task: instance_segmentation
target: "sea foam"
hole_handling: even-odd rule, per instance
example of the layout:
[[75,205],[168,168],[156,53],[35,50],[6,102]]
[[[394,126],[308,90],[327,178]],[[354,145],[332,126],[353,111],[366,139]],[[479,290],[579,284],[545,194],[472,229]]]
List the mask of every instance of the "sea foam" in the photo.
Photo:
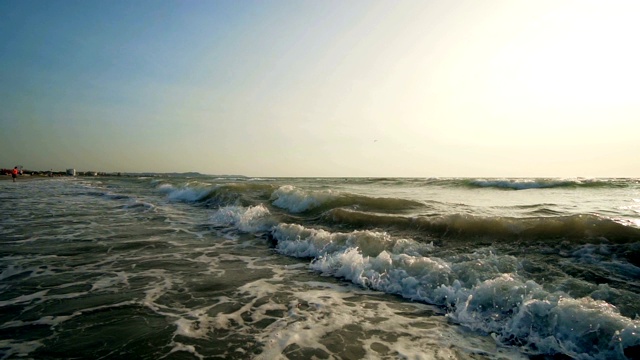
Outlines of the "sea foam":
[[235,206],[227,206],[219,208],[211,217],[211,221],[215,226],[233,227],[240,231],[250,233],[270,230],[275,223],[275,220],[271,219],[269,210],[261,204],[256,206],[249,207]]
[[496,339],[506,344],[522,346],[526,353],[563,353],[579,359],[600,359],[625,358],[624,349],[640,345],[639,321],[622,316],[614,306],[604,301],[587,297],[575,299],[562,292],[549,292],[532,280],[527,280],[519,276],[520,265],[515,257],[480,250],[470,254],[448,258],[429,257],[429,251],[405,251],[409,247],[421,248],[417,242],[399,252],[394,246],[399,242],[383,232],[357,231],[349,233],[334,233],[319,229],[310,229],[296,224],[279,224],[272,233],[278,241],[277,250],[286,255],[300,257],[313,257],[311,268],[324,274],[346,279],[358,285],[411,299],[445,307],[450,318],[471,329],[494,335]]
[[284,185],[272,193],[273,206],[274,205],[287,210],[293,213],[299,213],[313,209],[328,201],[335,199],[337,195],[331,191],[320,191],[310,192],[302,190],[290,185]]
[[168,199],[175,201],[191,202],[195,202],[200,200],[207,196],[211,190],[208,188],[201,188],[185,186],[180,188],[177,188],[170,184],[163,184],[158,185],[158,190],[166,194]]

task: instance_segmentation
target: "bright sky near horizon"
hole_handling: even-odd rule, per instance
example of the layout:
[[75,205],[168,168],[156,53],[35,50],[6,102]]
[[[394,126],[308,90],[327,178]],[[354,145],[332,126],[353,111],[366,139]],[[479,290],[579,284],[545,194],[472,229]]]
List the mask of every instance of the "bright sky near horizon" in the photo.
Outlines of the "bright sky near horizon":
[[303,1],[3,0],[0,6],[0,167],[19,165],[36,170],[75,168],[80,171],[167,172],[197,171],[208,174],[239,174],[253,176],[323,176],[640,177],[640,1],[542,0]]

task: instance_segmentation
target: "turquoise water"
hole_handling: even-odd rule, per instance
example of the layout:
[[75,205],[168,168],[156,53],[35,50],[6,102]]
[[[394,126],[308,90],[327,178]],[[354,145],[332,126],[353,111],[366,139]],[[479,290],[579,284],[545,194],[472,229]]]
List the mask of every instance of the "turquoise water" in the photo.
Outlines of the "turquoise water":
[[261,178],[198,176],[70,178],[0,184],[0,358],[239,358],[287,359],[434,358],[515,358],[567,356],[582,359],[622,359],[639,357],[640,266],[640,182],[635,179],[359,179]]

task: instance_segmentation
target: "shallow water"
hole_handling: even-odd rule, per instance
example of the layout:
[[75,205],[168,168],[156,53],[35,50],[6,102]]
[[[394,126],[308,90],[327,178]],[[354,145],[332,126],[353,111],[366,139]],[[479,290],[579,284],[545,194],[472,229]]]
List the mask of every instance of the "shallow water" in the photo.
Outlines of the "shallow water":
[[637,358],[639,346],[640,280],[640,183],[632,179],[266,179],[211,177],[142,177],[69,178],[16,183],[0,182],[0,358],[265,358],[426,358],[520,358],[563,355],[584,359]]

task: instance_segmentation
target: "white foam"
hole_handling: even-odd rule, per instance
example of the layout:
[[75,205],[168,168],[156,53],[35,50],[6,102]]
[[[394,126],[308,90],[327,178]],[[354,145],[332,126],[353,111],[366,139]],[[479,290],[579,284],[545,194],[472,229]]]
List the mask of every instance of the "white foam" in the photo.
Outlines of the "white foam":
[[195,346],[191,345],[187,345],[174,341],[172,343],[172,348],[170,352],[165,356],[161,357],[161,359],[166,357],[177,352],[186,352],[200,359],[204,359],[205,357],[197,352]]
[[313,192],[305,191],[290,185],[282,186],[272,193],[271,200],[273,201],[273,205],[287,210],[293,213],[300,213],[317,207],[326,202],[336,198],[337,194],[333,191],[329,190],[323,191],[317,191]]
[[162,183],[156,187],[158,190],[166,195],[168,199],[173,201],[194,202],[200,200],[206,196],[210,193],[211,189],[207,187],[191,187],[187,185],[182,187],[178,188],[170,184]]
[[[438,311],[428,305],[417,303],[404,303],[400,307],[396,307],[384,300],[377,300],[373,292],[324,282],[314,281],[297,283],[287,286],[290,293],[286,303],[274,304],[275,298],[257,308],[261,311],[253,310],[253,320],[258,321],[266,316],[267,309],[278,309],[286,311],[284,317],[279,317],[258,335],[263,346],[262,351],[255,359],[283,359],[292,357],[286,355],[295,351],[290,347],[306,350],[305,356],[309,356],[310,350],[322,357],[332,358],[336,351],[345,357],[380,358],[386,357],[412,359],[456,358],[460,355],[457,351],[464,349],[471,353],[496,353],[492,339],[475,335],[464,338],[452,327],[446,325],[446,319],[441,316],[424,316],[425,312]],[[270,294],[264,292],[263,283],[244,286],[244,291],[257,299],[264,299]],[[282,289],[272,287],[272,293],[282,293]],[[423,315],[419,316],[406,315],[413,313]],[[514,353],[512,358],[520,357]],[[450,344],[456,344],[455,350]]]
[[[580,358],[609,359],[625,358],[622,349],[626,347],[640,345],[638,337],[640,329],[638,322],[621,316],[615,307],[605,302],[586,298],[574,299],[566,297],[552,297],[545,299],[528,299],[517,309],[517,313],[503,325],[504,329],[500,337],[515,335],[527,339],[540,351],[544,353],[552,353],[560,350],[571,357]],[[589,354],[584,353],[585,349],[589,349]]]
[[207,334],[211,326],[209,319],[206,313],[206,309],[199,309],[189,313],[189,318],[181,317],[174,322],[177,328],[174,334],[192,338],[198,338],[202,339],[207,338]]
[[47,325],[56,326],[72,318],[74,316],[46,316],[39,319],[32,321],[23,321],[19,320],[9,321],[4,323],[0,325],[0,329],[4,329],[8,328],[35,325]]
[[256,232],[269,230],[276,222],[272,219],[271,219],[269,210],[261,204],[256,206],[247,207],[237,206],[226,206],[218,209],[211,217],[211,221],[215,226],[233,227],[244,232]]
[[156,303],[156,300],[168,291],[170,291],[178,280],[171,276],[170,272],[158,269],[155,269],[146,271],[145,275],[157,278],[159,281],[153,285],[154,287],[146,290],[144,299],[141,301],[143,305],[155,312],[162,315],[174,317],[173,313],[166,311],[165,306]]
[[31,302],[35,300],[41,300],[49,291],[48,289],[25,295],[21,295],[17,297],[11,299],[0,301],[0,306],[14,305],[18,304],[27,303]]
[[433,244],[421,244],[411,240],[394,238],[385,232],[369,231],[356,231],[349,233],[334,233],[321,229],[312,229],[296,224],[287,224],[281,223],[273,229],[273,236],[278,240],[277,249],[282,253],[290,256],[301,257],[317,257],[349,248],[358,248],[365,255],[376,255],[386,250],[398,252],[406,252],[412,254],[421,254],[430,252],[433,248]]
[[[579,358],[586,358],[585,350],[590,349],[588,358],[600,359],[625,358],[622,349],[640,344],[640,320],[632,320],[623,316],[611,304],[590,298],[574,299],[563,293],[550,293],[533,281],[520,278],[517,274],[518,263],[515,257],[497,255],[488,250],[448,259],[397,252],[383,244],[394,242],[383,234],[370,232],[334,233],[291,225],[281,224],[273,232],[278,241],[277,250],[289,256],[314,257],[311,268],[324,274],[347,279],[356,284],[377,290],[400,295],[406,298],[444,306],[450,309],[448,316],[471,329],[496,334],[496,339],[508,343],[513,339],[530,346],[532,352],[552,353],[558,352]],[[585,248],[578,254],[583,258],[594,253],[592,248]],[[587,343],[582,337],[586,337],[595,344]],[[370,239],[376,239],[375,246],[371,246]]]
[[22,273],[31,270],[26,270],[15,266],[13,265],[8,265],[5,269],[0,272],[0,280],[2,280]]
[[579,182],[569,180],[557,179],[520,179],[516,180],[512,179],[495,179],[489,180],[483,179],[471,180],[471,184],[481,187],[490,187],[520,190],[533,189],[550,188],[569,185],[573,183],[578,184]]
[[22,341],[18,342],[10,339],[0,339],[0,349],[3,349],[3,355],[2,359],[21,358],[27,357],[31,353],[40,347],[45,346],[42,342],[37,340],[29,341]]
[[156,206],[152,204],[144,201],[142,201],[135,200],[124,206],[125,209],[141,209],[145,211],[154,210]]
[[116,286],[122,284],[126,286],[129,285],[128,281],[128,277],[126,273],[122,272],[118,272],[115,276],[105,276],[100,278],[92,284],[92,287],[90,291],[95,291],[107,289],[114,292],[118,291],[120,289]]

